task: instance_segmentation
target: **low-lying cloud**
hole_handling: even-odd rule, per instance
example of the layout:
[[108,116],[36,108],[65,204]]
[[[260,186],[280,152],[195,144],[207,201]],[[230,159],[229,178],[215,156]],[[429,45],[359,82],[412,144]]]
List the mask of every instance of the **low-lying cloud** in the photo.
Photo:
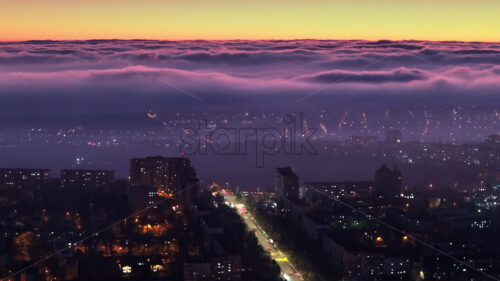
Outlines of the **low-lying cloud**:
[[[87,103],[89,112],[107,109],[94,105],[102,100],[115,103],[116,107],[131,110],[142,110],[142,106],[163,106],[169,108],[218,105],[230,107],[236,104],[243,107],[270,105],[298,105],[304,103],[321,106],[362,96],[368,96],[381,102],[410,103],[417,101],[424,103],[453,103],[459,101],[466,103],[487,103],[500,95],[500,43],[462,42],[385,41],[328,41],[306,40],[280,41],[194,41],[90,40],[86,41],[40,41],[0,43],[0,109],[6,114],[25,111],[31,99],[45,104],[46,110],[62,111],[65,101],[78,100],[82,113]],[[140,107],[136,101],[144,101]]]

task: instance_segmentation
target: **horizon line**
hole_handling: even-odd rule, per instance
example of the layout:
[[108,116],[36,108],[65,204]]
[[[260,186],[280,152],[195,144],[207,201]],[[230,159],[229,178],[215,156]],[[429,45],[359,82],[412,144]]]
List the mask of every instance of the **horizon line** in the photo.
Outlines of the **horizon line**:
[[500,41],[460,40],[440,40],[418,39],[389,39],[385,38],[375,39],[364,39],[356,38],[348,39],[324,38],[320,39],[316,38],[305,38],[283,39],[280,38],[252,39],[235,38],[231,39],[205,39],[201,38],[191,39],[162,39],[140,38],[98,38],[76,39],[48,39],[35,39],[13,40],[0,40],[0,43],[13,43],[36,42],[50,41],[51,42],[78,41],[168,41],[172,42],[193,41],[242,41],[353,41],[376,42],[381,42],[385,41],[392,42],[435,42],[480,43],[500,43]]

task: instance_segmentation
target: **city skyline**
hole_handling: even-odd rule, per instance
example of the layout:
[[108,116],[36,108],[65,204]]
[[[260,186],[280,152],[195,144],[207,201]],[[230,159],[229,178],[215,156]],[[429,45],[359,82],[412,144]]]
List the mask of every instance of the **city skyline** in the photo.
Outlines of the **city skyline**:
[[398,281],[473,281],[500,280],[500,35],[500,0],[330,0],[182,0],[0,0],[0,238],[0,281]]

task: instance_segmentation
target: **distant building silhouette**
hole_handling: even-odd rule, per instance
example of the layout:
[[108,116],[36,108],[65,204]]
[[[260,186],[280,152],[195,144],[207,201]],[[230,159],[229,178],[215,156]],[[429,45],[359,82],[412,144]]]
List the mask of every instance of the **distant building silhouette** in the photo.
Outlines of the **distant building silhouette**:
[[46,184],[49,178],[49,169],[12,169],[7,168],[3,169],[0,169],[0,188],[13,187],[17,188],[30,187],[38,187],[42,185]]
[[369,198],[375,195],[375,191],[374,182],[370,181],[331,181],[329,182],[306,182],[301,184],[299,190],[300,198],[305,200],[307,203],[312,204],[322,200],[330,200],[327,196],[338,198]]
[[135,210],[140,210],[146,207],[155,205],[159,201],[162,199],[158,194],[157,188],[153,187],[140,187],[134,186],[129,189],[128,200],[129,205]]
[[487,144],[496,145],[500,145],[500,135],[488,135],[487,137],[486,135],[485,141]]
[[354,145],[355,146],[367,146],[376,144],[379,140],[380,139],[376,136],[361,136],[353,135],[349,137],[350,144]]
[[114,171],[108,170],[84,170],[66,169],[61,171],[61,187],[66,188],[75,188],[98,189],[107,186],[111,185],[114,181],[115,174]]
[[282,168],[276,168],[275,181],[275,196],[277,200],[282,200],[288,197],[294,197],[299,198],[299,178],[293,171],[290,167],[284,167]]
[[388,168],[385,164],[375,172],[375,186],[378,194],[386,198],[389,198],[397,196],[401,193],[402,181],[402,172],[396,168],[392,169]]
[[402,139],[402,134],[400,130],[396,130],[394,129],[386,132],[386,134],[385,141],[388,143],[400,143]]
[[199,189],[197,185],[196,171],[191,165],[190,160],[187,158],[154,156],[156,157],[136,158],[131,160],[130,169],[130,180],[132,187],[153,187],[157,189],[161,196],[175,196],[177,193],[183,201],[191,196],[197,196]]

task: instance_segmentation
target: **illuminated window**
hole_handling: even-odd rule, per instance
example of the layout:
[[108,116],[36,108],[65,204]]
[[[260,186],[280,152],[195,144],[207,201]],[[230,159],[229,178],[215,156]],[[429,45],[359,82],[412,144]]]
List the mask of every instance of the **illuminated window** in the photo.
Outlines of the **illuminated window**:
[[128,274],[132,272],[132,270],[131,266],[124,266],[122,267],[122,271],[124,274]]

